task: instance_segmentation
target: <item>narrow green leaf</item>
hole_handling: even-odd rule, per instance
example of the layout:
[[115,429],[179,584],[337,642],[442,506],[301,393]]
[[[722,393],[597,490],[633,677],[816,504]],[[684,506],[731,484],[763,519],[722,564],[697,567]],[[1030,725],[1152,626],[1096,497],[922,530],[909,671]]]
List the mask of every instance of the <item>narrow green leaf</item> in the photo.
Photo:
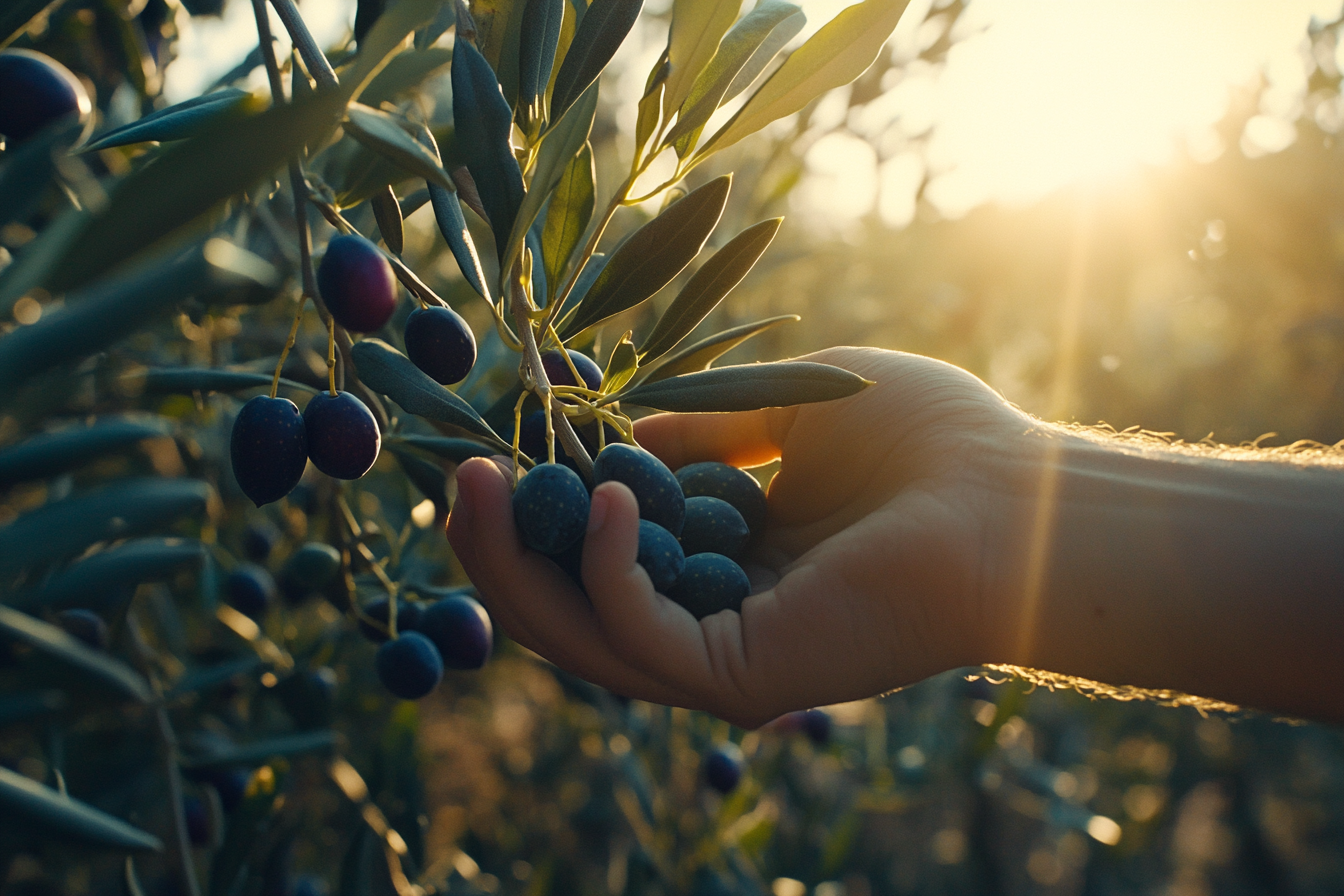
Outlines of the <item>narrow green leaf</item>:
[[370,198],[370,202],[379,231],[385,245],[394,254],[401,255],[404,243],[403,219],[400,205],[390,185]]
[[[553,291],[557,288],[566,269],[570,258],[587,228],[595,205],[595,172],[591,145],[586,143],[570,161],[557,184],[549,206],[543,228],[542,243],[547,281]],[[546,300],[548,305],[551,298],[548,294]]]
[[[60,247],[44,265],[38,281],[54,293],[62,293],[101,274],[184,225],[196,220],[227,198],[251,188],[281,166],[305,144],[316,145],[335,125],[345,101],[339,94],[318,92],[309,101],[271,108],[257,114],[211,122],[197,136],[163,150],[152,164],[144,165],[116,183],[104,210],[91,217],[79,212],[68,213],[78,224],[69,235],[51,227],[27,246],[24,255],[49,238]],[[27,278],[14,276],[22,266],[22,256],[0,277],[0,307],[7,307],[32,286],[13,293]],[[241,111],[252,111],[256,99],[241,102]]]
[[746,87],[805,24],[806,17],[798,6],[778,0],[764,0],[738,22],[722,41],[713,59],[699,74],[681,107],[678,118],[665,139],[664,145],[677,144],[678,155],[684,157],[715,110]]
[[635,139],[635,154],[640,154],[662,120],[666,85],[665,80],[667,69],[666,53],[663,55],[650,74],[645,93],[638,104]]
[[248,283],[276,284],[280,276],[268,263],[222,239],[214,238],[171,259],[154,259],[113,279],[103,279],[69,297],[64,307],[44,316],[36,323],[13,331],[0,339],[0,380],[11,390],[44,370],[87,356],[134,332],[190,295],[200,296]]
[[507,250],[509,234],[525,193],[521,173],[510,143],[513,115],[486,60],[471,44],[463,41],[456,48],[452,66],[453,114],[456,141],[480,197],[496,240],[497,255],[501,258]]
[[621,402],[659,410],[688,413],[729,412],[788,406],[837,399],[857,393],[871,383],[858,375],[834,366],[804,361],[779,362],[721,367],[643,383],[621,396]]
[[0,49],[9,44],[26,26],[30,20],[48,8],[54,9],[62,4],[65,0],[7,0],[6,4],[0,5]]
[[428,184],[429,197],[438,227],[458,264],[459,269],[471,287],[482,297],[489,299],[490,293],[486,285],[486,277],[455,190],[450,190],[434,184]]
[[397,0],[399,1],[379,17],[359,45],[359,53],[352,66],[341,73],[341,93],[344,101],[357,99],[371,84],[375,76],[389,64],[407,36],[417,29],[433,21],[443,0]]
[[501,276],[506,276],[520,252],[525,237],[547,199],[562,178],[570,163],[586,144],[595,118],[598,98],[597,85],[592,85],[543,138],[534,167],[530,187],[519,208],[509,238],[508,250],[504,257]]
[[560,338],[567,340],[589,328],[648,299],[680,273],[700,251],[721,216],[731,186],[731,175],[724,175],[709,182],[676,202],[635,232],[618,247],[569,320],[560,329]]
[[166,527],[182,517],[204,511],[210,492],[205,482],[183,479],[130,478],[38,507],[0,529],[0,575],[10,575],[25,567],[33,567],[76,554],[98,541],[132,537]]
[[793,53],[723,128],[712,137],[698,155],[702,156],[729,146],[780,118],[801,110],[805,105],[829,90],[850,83],[869,67],[896,26],[910,0],[865,0],[843,10]]
[[204,126],[236,111],[251,96],[247,91],[229,87],[152,112],[132,123],[105,132],[80,149],[85,152],[149,141],[168,141],[185,139],[198,133]]
[[459,464],[472,457],[487,457],[498,453],[498,448],[484,445],[479,442],[468,439],[436,436],[410,435],[388,437],[384,443],[389,449],[398,444],[423,450],[450,461]]
[[284,757],[307,753],[328,751],[334,748],[336,743],[336,733],[327,729],[279,736],[247,744],[230,745],[206,754],[183,757],[182,766],[194,769],[223,768],[241,766],[256,766],[278,756]]
[[562,115],[599,76],[629,33],[641,10],[643,0],[594,0],[578,23],[574,37],[564,58],[556,78],[551,103],[551,116],[553,120]]
[[527,109],[524,120],[539,121],[542,117],[542,100],[549,83],[559,41],[566,0],[527,0],[524,8],[520,38],[518,69],[518,106],[520,113]]
[[24,611],[40,607],[57,609],[74,606],[102,609],[119,598],[123,591],[144,582],[167,580],[185,568],[198,566],[204,562],[205,552],[200,542],[193,539],[150,538],[130,541],[114,548],[96,553],[74,563],[54,576],[41,589],[16,596],[10,603]]
[[759,223],[741,232],[697,270],[659,320],[640,348],[640,361],[647,363],[669,352],[698,325],[749,272],[773,239],[783,219],[773,218]]
[[[133,385],[136,380],[142,380],[144,392],[154,394],[231,393],[262,387],[269,388],[273,374],[243,371],[232,371],[213,368],[185,368],[151,368],[141,373],[131,374],[128,378]],[[280,387],[314,394],[322,389],[282,377],[279,381]]]
[[670,110],[679,108],[688,95],[696,78],[715,55],[722,39],[733,23],[739,8],[732,3],[719,0],[675,0],[669,34],[668,56],[670,67],[666,82],[665,104]]
[[429,47],[425,49],[402,52],[392,57],[361,94],[361,102],[374,108],[386,101],[390,102],[418,88],[428,79],[439,73],[451,63],[452,50],[444,47]]
[[522,22],[525,11],[525,0],[472,0],[471,11],[477,29],[474,43],[497,76],[503,95],[512,106],[518,96],[519,46],[521,39]]
[[0,767],[0,805],[5,806],[5,815],[17,823],[38,825],[64,837],[98,846],[134,851],[161,850],[163,845],[158,838],[88,804],[71,798],[4,767]]
[[451,424],[485,438],[497,445],[506,444],[465,401],[433,380],[393,347],[375,338],[365,338],[353,347],[352,356],[362,381],[371,388],[388,396],[406,411],[431,420]]
[[368,32],[383,12],[386,4],[386,0],[357,0],[355,20],[353,24],[354,36],[357,44],[362,44]]
[[24,642],[63,665],[72,668],[83,678],[90,679],[127,697],[142,703],[152,702],[153,694],[145,678],[124,663],[103,651],[91,648],[62,629],[9,607],[0,605],[0,633]]
[[789,314],[770,318],[757,322],[740,326],[705,338],[672,355],[642,378],[641,383],[649,383],[686,373],[704,370],[719,357],[756,335],[782,323],[801,320],[800,316]]
[[106,417],[90,425],[80,425],[33,436],[0,452],[0,487],[23,481],[46,478],[107,455],[122,448],[134,445],[146,439],[164,437],[171,433],[166,421],[161,418]]
[[416,31],[414,43],[416,50],[422,51],[431,48],[446,31],[455,24],[455,3],[450,0],[443,0],[439,10],[432,22]]
[[398,124],[396,118],[382,111],[357,103],[351,103],[347,109],[344,126],[347,133],[367,148],[378,153],[414,175],[444,187],[451,186],[451,180],[432,153]]
[[627,331],[612,350],[602,381],[602,391],[606,393],[616,392],[629,382],[638,369],[638,354],[630,337],[631,333]]

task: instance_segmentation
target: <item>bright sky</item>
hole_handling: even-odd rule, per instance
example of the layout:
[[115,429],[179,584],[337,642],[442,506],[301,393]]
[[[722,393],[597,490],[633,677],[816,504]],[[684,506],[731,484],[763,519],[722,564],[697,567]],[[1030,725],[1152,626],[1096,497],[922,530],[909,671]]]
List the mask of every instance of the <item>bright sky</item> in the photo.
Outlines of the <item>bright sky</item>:
[[[1231,88],[1264,77],[1270,87],[1241,147],[1253,153],[1278,151],[1293,142],[1307,72],[1301,48],[1312,15],[1327,21],[1339,13],[1342,0],[972,0],[944,68],[914,64],[892,91],[847,122],[864,140],[841,133],[820,138],[806,153],[809,175],[792,199],[798,210],[839,226],[874,209],[891,225],[907,224],[914,212],[914,191],[926,169],[933,175],[926,196],[946,215],[957,216],[984,202],[1026,203],[1079,178],[1109,178],[1143,164],[1162,164],[1183,144],[1196,156],[1213,157],[1223,150],[1211,128],[1226,112]],[[166,91],[173,102],[193,96],[240,59],[255,41],[249,2],[230,0],[222,20],[194,19],[185,31],[180,60],[168,68]],[[300,5],[318,39],[333,44],[350,25],[354,0],[307,0]],[[847,3],[843,0],[801,0],[813,31]],[[832,127],[846,120],[843,95],[819,109],[815,119]],[[926,150],[904,149],[909,138],[931,132]],[[905,43],[919,40],[918,29],[905,28]]]

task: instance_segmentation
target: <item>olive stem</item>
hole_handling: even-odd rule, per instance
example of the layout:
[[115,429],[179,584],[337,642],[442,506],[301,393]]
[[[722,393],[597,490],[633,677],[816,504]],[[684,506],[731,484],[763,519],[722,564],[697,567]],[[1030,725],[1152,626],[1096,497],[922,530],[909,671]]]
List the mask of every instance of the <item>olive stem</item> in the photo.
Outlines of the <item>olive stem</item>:
[[[525,363],[532,380],[532,391],[538,396],[547,412],[548,436],[554,425],[551,412],[551,386],[545,372],[528,313],[528,301],[519,279],[516,275],[512,280],[511,307],[525,353]],[[591,481],[593,476],[592,461],[566,416],[562,413],[557,433],[566,451],[577,464],[584,478]],[[551,449],[551,441],[548,437],[548,454]]]

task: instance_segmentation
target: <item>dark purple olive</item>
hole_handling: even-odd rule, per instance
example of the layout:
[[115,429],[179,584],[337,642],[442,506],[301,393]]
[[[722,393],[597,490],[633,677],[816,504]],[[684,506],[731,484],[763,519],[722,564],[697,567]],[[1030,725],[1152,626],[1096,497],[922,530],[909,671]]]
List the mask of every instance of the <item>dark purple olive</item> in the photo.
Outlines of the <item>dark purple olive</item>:
[[241,563],[231,571],[225,581],[225,592],[228,603],[240,612],[250,617],[257,618],[264,615],[277,594],[277,587],[274,579],[265,568],[251,563]]
[[372,467],[379,454],[381,435],[376,420],[365,404],[349,392],[339,392],[335,395],[324,392],[313,396],[304,410],[303,418],[306,429],[308,455],[318,469],[332,477],[347,480],[359,479]]
[[10,49],[0,54],[0,131],[11,144],[17,145],[53,122],[64,118],[77,116],[80,121],[85,120],[93,107],[83,85],[72,73],[57,61],[41,53],[23,49]]
[[290,492],[302,476],[307,460],[307,442],[304,419],[293,402],[286,399],[257,396],[248,401],[240,411],[234,423],[231,438],[231,458],[234,475],[243,493],[258,506],[278,500]]
[[336,322],[349,331],[363,333],[376,332],[386,324],[395,309],[398,294],[395,276],[389,263],[373,243],[359,235],[341,235],[330,241],[317,273],[319,292]]
[[56,618],[61,628],[74,637],[93,649],[106,650],[109,639],[108,626],[101,616],[91,610],[83,609],[70,609],[58,613]]
[[446,669],[480,669],[490,657],[493,644],[493,631],[489,615],[481,604],[467,594],[449,595],[425,609],[416,626],[417,630],[431,639],[439,651]]
[[476,360],[477,350],[473,332],[465,320],[452,309],[437,306],[414,310],[407,318],[405,329],[405,343],[408,356],[416,366],[440,384],[451,385],[465,380]]
[[396,696],[405,699],[420,699],[433,691],[441,681],[444,669],[441,656],[431,640],[418,632],[406,632],[394,640],[388,641],[379,648],[375,656],[375,670],[384,687]]
[[714,789],[725,795],[734,790],[740,781],[743,771],[743,759],[741,751],[735,744],[729,742],[717,746],[707,755],[704,768],[706,782]]
[[[579,385],[560,351],[548,351],[542,355],[542,364],[548,380],[552,385],[565,386],[574,386]],[[600,389],[603,377],[601,369],[588,357],[574,350],[567,350],[574,367],[582,378],[584,386],[593,390]]]

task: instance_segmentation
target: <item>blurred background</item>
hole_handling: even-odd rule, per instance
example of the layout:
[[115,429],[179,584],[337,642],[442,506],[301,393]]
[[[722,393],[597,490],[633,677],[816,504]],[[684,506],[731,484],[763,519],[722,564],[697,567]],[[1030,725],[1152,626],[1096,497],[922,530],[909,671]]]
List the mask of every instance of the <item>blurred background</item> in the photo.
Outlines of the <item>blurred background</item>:
[[[707,331],[792,312],[804,318],[765,333],[726,360],[787,357],[835,344],[871,345],[931,355],[968,368],[1027,411],[1044,417],[1233,444],[1344,441],[1344,110],[1339,1],[915,0],[891,44],[865,76],[696,169],[692,185],[728,169],[737,173],[722,235],[774,214],[788,219],[763,261],[706,325]],[[895,894],[1328,894],[1344,892],[1344,731],[1251,713],[1229,714],[1098,699],[962,669],[890,695],[744,733],[700,714],[619,699],[569,677],[501,638],[496,659],[480,674],[458,676],[418,705],[391,706],[372,683],[368,659],[331,661],[341,684],[334,714],[377,804],[405,838],[415,865],[442,875],[448,892],[820,896]],[[90,79],[105,126],[198,94],[223,77],[261,89],[265,74],[245,57],[256,41],[246,0],[69,0],[24,39]],[[315,892],[340,892],[340,881],[366,879],[392,893],[387,875],[346,876],[382,858],[364,824],[316,766],[299,757],[285,777],[287,815],[269,831],[268,850],[284,841],[286,893],[301,876]],[[666,32],[669,0],[648,0],[643,21],[604,79],[595,141],[601,202],[629,157],[637,98]],[[115,862],[56,846],[12,858],[4,892],[121,893]],[[407,219],[407,259],[485,333],[487,316],[472,302],[425,209]],[[748,772],[726,797],[704,786],[704,753],[727,739],[740,744]],[[354,2],[306,0],[300,8],[326,47],[348,42]],[[267,687],[249,681],[195,710],[233,725],[256,716]],[[35,777],[47,772],[28,730],[1,730],[0,759]],[[232,335],[282,337],[286,311],[234,320]],[[802,0],[810,34],[845,3]],[[298,357],[320,368],[325,336],[309,330]],[[616,217],[615,234],[647,216],[635,208]],[[419,102],[445,102],[445,74]],[[201,343],[179,322],[183,358]],[[376,517],[379,497],[371,493],[358,515]],[[182,400],[160,413],[202,413]],[[295,544],[297,520],[276,520]]]

